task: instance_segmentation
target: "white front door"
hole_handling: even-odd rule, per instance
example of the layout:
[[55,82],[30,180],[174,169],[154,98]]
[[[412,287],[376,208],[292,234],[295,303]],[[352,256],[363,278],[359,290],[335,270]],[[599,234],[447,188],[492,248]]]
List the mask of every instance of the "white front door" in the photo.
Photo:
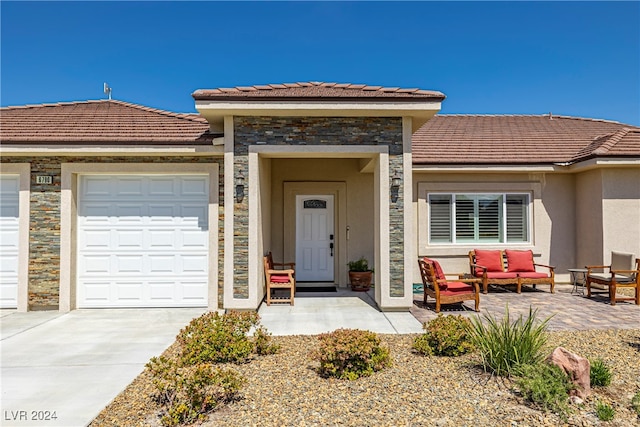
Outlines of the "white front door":
[[0,308],[17,308],[17,300],[19,237],[19,180],[17,176],[2,176],[0,179]]
[[334,217],[334,200],[333,195],[296,195],[296,280],[300,282],[334,282],[334,256],[335,252]]
[[81,177],[78,210],[78,308],[115,307],[179,307],[207,305],[208,266],[208,177],[197,175],[145,175],[117,176],[98,175]]

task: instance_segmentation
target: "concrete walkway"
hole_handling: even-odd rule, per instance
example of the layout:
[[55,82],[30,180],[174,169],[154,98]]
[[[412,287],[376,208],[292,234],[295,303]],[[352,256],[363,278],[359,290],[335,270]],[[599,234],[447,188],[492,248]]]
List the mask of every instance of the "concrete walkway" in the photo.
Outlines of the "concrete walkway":
[[382,312],[378,310],[373,297],[373,290],[366,292],[355,292],[345,289],[340,289],[336,292],[319,293],[307,292],[297,292],[293,306],[286,304],[273,304],[269,307],[264,302],[259,309],[262,324],[274,335],[312,335],[332,331],[339,328],[347,328],[368,330],[379,333],[392,334],[418,333],[422,331],[422,324],[409,312]]
[[0,426],[85,426],[139,374],[151,357],[159,355],[174,341],[177,334],[191,319],[203,313],[205,309],[124,309],[120,310],[79,310],[64,314],[52,311],[18,313],[12,310],[0,310],[1,331],[0,340],[1,364],[1,397]]

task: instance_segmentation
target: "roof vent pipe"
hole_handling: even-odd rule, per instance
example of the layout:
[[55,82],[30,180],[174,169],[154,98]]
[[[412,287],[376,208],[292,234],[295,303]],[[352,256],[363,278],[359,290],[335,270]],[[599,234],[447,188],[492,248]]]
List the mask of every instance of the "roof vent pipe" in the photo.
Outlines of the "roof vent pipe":
[[551,112],[549,112],[549,120],[553,120],[553,117]]

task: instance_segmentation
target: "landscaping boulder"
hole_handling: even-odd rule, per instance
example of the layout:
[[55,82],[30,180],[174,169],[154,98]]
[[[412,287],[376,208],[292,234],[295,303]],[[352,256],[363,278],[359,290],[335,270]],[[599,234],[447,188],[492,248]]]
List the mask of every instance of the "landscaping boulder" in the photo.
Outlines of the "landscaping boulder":
[[577,389],[572,391],[570,395],[585,399],[590,393],[590,363],[587,359],[569,351],[562,347],[557,347],[546,360],[556,365],[562,369],[569,377],[572,382],[577,386]]

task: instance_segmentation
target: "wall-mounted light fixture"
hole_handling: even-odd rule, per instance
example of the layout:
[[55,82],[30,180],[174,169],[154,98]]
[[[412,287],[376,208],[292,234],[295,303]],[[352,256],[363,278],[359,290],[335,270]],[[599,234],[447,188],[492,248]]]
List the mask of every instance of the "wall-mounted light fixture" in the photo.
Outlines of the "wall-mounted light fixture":
[[239,172],[235,180],[235,195],[236,201],[237,203],[241,203],[243,201],[245,193],[244,186],[244,179],[245,181],[244,175],[240,172]]
[[392,203],[396,203],[397,202],[399,195],[399,190],[401,183],[401,178],[397,171],[396,171],[392,177],[391,180],[390,194]]

